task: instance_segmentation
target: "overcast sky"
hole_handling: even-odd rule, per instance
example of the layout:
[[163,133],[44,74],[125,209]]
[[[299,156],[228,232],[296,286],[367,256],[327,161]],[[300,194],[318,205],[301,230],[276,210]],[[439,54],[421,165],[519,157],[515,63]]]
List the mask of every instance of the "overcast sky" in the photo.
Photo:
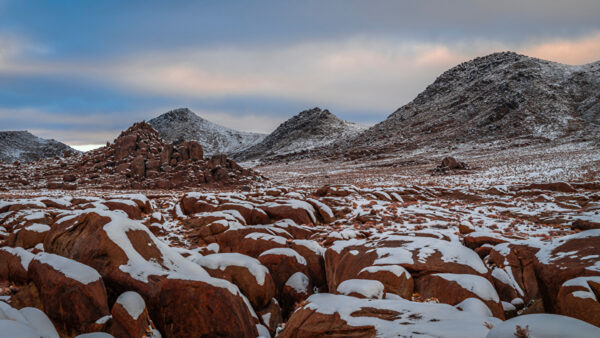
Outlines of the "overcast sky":
[[44,1],[0,1],[0,130],[29,130],[37,135],[76,145],[105,143],[134,122],[153,118],[173,108],[188,107],[204,118],[240,130],[270,132],[281,122],[303,110],[317,106],[325,108],[344,119],[367,124],[378,123],[399,107],[409,102],[443,71],[461,62],[497,51],[511,50],[528,55],[574,65],[600,60],[600,0],[410,1]]

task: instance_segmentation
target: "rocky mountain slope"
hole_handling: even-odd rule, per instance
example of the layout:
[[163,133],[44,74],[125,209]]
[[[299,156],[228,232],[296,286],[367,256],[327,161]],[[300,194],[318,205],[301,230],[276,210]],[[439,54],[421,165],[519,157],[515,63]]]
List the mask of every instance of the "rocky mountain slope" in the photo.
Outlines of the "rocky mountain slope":
[[501,52],[478,58],[461,64],[447,71],[440,76],[411,102],[397,110],[384,121],[374,126],[344,146],[346,150],[369,149],[374,152],[388,152],[408,147],[413,148],[425,146],[440,147],[452,144],[474,142],[480,143],[523,138],[531,140],[548,141],[570,137],[591,137],[590,133],[596,133],[600,126],[600,62],[579,66],[571,66],[529,57],[510,52]]
[[27,131],[0,131],[0,162],[6,162],[11,163],[15,161],[24,162],[30,162],[45,158],[60,156],[64,156],[65,150],[73,153],[77,151],[62,143],[52,139],[43,139],[36,136]]
[[305,110],[281,124],[277,129],[270,134],[261,142],[253,146],[242,152],[238,152],[234,157],[247,160],[260,158],[264,159],[294,153],[302,153],[315,148],[325,146],[333,143],[337,141],[352,138],[367,128],[358,124],[342,120],[327,110],[323,110],[319,108],[314,108],[309,110]]
[[257,133],[243,132],[224,127],[206,120],[197,115],[187,108],[179,108],[168,112],[148,121],[151,126],[159,132],[160,136],[168,142],[174,142],[182,140],[191,141],[196,141],[201,144],[206,154],[210,155],[215,154],[230,154],[241,151],[263,140],[266,135]]

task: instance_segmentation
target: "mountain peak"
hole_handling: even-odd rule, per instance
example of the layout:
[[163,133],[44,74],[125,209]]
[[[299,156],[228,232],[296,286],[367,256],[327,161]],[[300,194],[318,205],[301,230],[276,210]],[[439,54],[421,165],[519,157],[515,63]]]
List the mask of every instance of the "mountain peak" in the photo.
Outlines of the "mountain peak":
[[169,142],[175,142],[181,140],[196,141],[202,145],[206,154],[209,155],[220,153],[229,154],[245,149],[259,142],[264,138],[264,134],[242,132],[213,123],[199,116],[188,108],[178,108],[169,111],[157,117],[150,120],[149,124],[156,129],[162,138]]
[[160,116],[164,116],[169,118],[173,120],[186,121],[188,121],[194,119],[203,119],[197,115],[192,111],[188,108],[177,108],[167,112]]
[[595,89],[600,85],[600,69],[593,64],[572,66],[526,56],[511,52],[499,52],[464,62],[444,72],[411,102],[399,108],[384,121],[376,125],[347,145],[352,148],[362,147],[377,149],[400,149],[398,145],[446,147],[457,143],[472,142],[479,143],[524,138],[532,140],[550,140],[583,132],[600,123],[599,104]]
[[244,159],[265,158],[271,156],[283,155],[305,151],[330,144],[338,140],[355,136],[365,128],[360,125],[342,120],[327,110],[316,107],[301,112],[282,123],[269,135],[260,143],[248,149],[244,152],[236,154],[237,157]]

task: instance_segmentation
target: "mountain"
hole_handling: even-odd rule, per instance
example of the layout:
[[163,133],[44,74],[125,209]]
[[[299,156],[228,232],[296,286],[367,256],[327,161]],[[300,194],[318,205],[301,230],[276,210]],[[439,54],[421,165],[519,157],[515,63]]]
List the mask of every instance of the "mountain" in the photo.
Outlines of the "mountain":
[[55,157],[57,156],[62,157],[67,150],[73,153],[79,152],[64,144],[52,139],[43,139],[36,136],[27,131],[0,131],[0,162],[6,162],[11,163],[15,161],[24,162],[30,162],[45,158]]
[[461,143],[479,143],[523,139],[544,142],[571,137],[592,137],[589,133],[597,133],[600,125],[600,62],[579,66],[571,66],[529,57],[511,52],[501,52],[478,58],[461,64],[447,71],[440,76],[411,102],[395,111],[386,119],[340,147],[348,151],[358,151],[369,148],[375,152],[389,152],[404,148],[414,148],[426,146],[438,147]]
[[308,150],[329,145],[337,141],[354,137],[367,128],[358,124],[342,120],[327,110],[323,110],[319,108],[312,109],[303,111],[280,125],[275,130],[259,143],[242,152],[235,154],[235,158],[240,158],[245,160],[261,158],[263,159],[283,155],[306,152]]
[[169,111],[147,122],[158,131],[161,137],[168,142],[174,142],[182,140],[195,141],[201,144],[204,149],[206,155],[210,155],[219,153],[230,154],[241,151],[263,140],[266,135],[257,133],[243,132],[221,126],[206,120],[200,117],[187,108],[180,108]]

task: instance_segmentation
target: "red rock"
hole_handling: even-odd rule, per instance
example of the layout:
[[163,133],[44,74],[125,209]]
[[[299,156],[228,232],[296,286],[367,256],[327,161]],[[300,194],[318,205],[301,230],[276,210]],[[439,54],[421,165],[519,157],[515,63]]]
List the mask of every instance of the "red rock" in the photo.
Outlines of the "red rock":
[[298,272],[303,272],[306,276],[308,273],[308,268],[306,264],[306,260],[295,251],[289,248],[275,248],[262,253],[258,258],[262,265],[266,266],[269,270],[277,288],[279,290],[283,289],[284,285],[292,275]]
[[28,267],[30,262],[34,255],[28,251],[18,247],[14,248],[10,247],[2,247],[0,250],[0,280],[4,280],[19,284],[25,284],[29,281],[28,272]]
[[92,268],[67,258],[45,253],[38,253],[29,265],[29,277],[37,287],[44,309],[60,331],[70,335],[87,331],[88,327],[98,319],[109,314],[106,290],[99,274]]
[[398,265],[383,266],[374,266],[365,268],[360,271],[357,276],[358,279],[376,280],[380,282],[384,285],[384,293],[392,293],[406,299],[411,299],[414,289],[414,282],[410,274],[405,269]]
[[109,200],[102,203],[110,210],[121,210],[126,212],[129,218],[134,219],[142,219],[142,214],[141,210],[138,205],[132,205],[128,203],[116,200]]
[[115,142],[115,156],[117,160],[122,159],[133,153],[136,147],[136,143],[138,136],[134,134],[129,135],[123,135],[118,138]]
[[323,291],[327,291],[327,284],[323,254],[324,250],[317,242],[308,240],[293,240],[290,247],[306,259],[308,271],[308,275],[313,285]]
[[[267,268],[261,265],[259,261],[253,258],[237,253],[220,253],[199,257],[193,261],[200,265],[213,277],[227,280],[237,285],[250,302],[255,309],[264,309],[275,295],[275,285]],[[253,272],[258,273],[256,277]]]
[[563,237],[553,246],[542,248],[536,255],[536,260],[534,261],[535,273],[543,300],[545,309],[555,313],[559,311],[557,303],[557,298],[562,284],[568,280],[578,277],[593,276],[600,276],[600,272],[593,269],[587,269],[595,264],[595,260],[582,260],[581,258],[595,255],[600,256],[600,237],[597,233],[597,230],[588,230],[577,234]]
[[141,296],[137,293],[132,291],[128,291],[120,295],[117,299],[111,311],[112,318],[111,333],[116,338],[139,337],[148,337],[155,327],[148,313],[145,302]]
[[496,245],[507,241],[504,239],[491,236],[482,235],[478,233],[471,233],[463,237],[464,245],[469,248],[473,250],[485,244]]
[[203,159],[203,151],[202,147],[198,142],[194,141],[189,141],[188,143],[189,147],[189,151],[190,159],[194,161]]
[[255,321],[252,317],[247,306],[241,298],[232,294],[226,289],[218,287],[199,281],[172,279],[165,279],[161,284],[159,294],[152,300],[155,314],[152,318],[165,338],[176,337],[256,337],[258,333],[255,325]]
[[63,181],[66,182],[73,182],[77,180],[77,177],[73,174],[65,174],[63,177]]
[[260,205],[259,207],[269,215],[271,219],[276,220],[287,219],[291,219],[297,224],[310,225],[314,224],[314,216],[310,214],[307,210],[301,207],[290,204],[281,204],[271,203],[266,205]]
[[[437,298],[440,302],[455,305],[463,301],[468,298],[478,298],[484,302],[495,316],[504,320],[504,312],[498,296],[491,282],[480,276],[460,274],[430,274],[417,279],[415,283],[416,292],[423,298],[429,298],[433,297]],[[458,280],[469,281],[480,286],[477,288],[486,294],[479,296],[476,292],[471,291],[461,283],[454,280],[453,277]]]
[[[343,337],[366,338],[376,337],[377,333],[374,327],[369,325],[361,326],[351,326],[345,320],[341,319],[338,313],[328,314],[323,314],[305,306],[294,312],[286,324],[285,329],[276,337],[287,338],[293,338],[308,337],[312,338],[323,337]],[[372,310],[373,314],[369,316],[377,317],[377,312]],[[366,311],[370,311],[367,307]]]
[[597,300],[600,293],[600,276],[595,277],[581,277],[570,280],[563,284],[559,291],[556,304],[560,314],[579,319],[587,322],[593,325],[600,326],[600,302]]
[[[499,248],[492,248],[489,252],[489,263],[498,266],[494,269],[500,269],[504,271],[492,273],[491,278],[497,290],[499,295],[503,301],[509,302],[516,298],[523,298],[525,302],[535,299],[540,298],[538,283],[534,267],[535,254],[538,249],[529,247],[524,245],[505,244],[509,250],[507,254],[503,254],[504,250],[499,250]],[[510,279],[511,274],[518,286],[508,285],[501,280],[495,276],[503,275]]]
[[450,169],[455,169],[459,168],[459,163],[455,158],[451,157],[446,157],[442,160],[441,165]]
[[555,182],[553,183],[538,183],[530,184],[523,188],[524,189],[533,189],[553,191],[559,192],[572,193],[578,191],[574,188],[569,183],[561,182]]
[[280,306],[274,297],[266,308],[257,311],[263,325],[265,325],[271,334],[274,335],[278,327],[283,321],[281,310]]
[[134,175],[138,177],[144,177],[146,168],[145,167],[145,160],[143,156],[139,155],[132,161],[131,166],[131,170]]
[[44,224],[34,223],[23,227],[17,232],[12,234],[11,237],[14,236],[14,240],[10,241],[12,245],[24,248],[25,249],[29,249],[34,247],[38,244],[43,242],[47,234],[50,229],[50,227]]

